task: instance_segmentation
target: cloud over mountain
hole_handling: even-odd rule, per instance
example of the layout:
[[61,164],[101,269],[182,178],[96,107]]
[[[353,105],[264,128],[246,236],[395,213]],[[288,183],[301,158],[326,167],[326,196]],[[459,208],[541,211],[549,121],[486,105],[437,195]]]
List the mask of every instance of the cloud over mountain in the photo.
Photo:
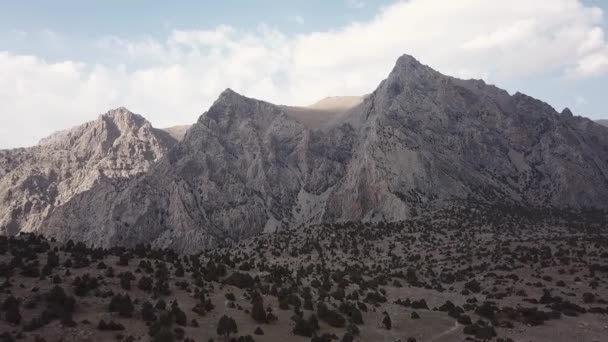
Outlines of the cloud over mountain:
[[[479,0],[453,1],[431,0],[414,0],[386,6],[373,19],[322,32],[288,34],[262,24],[256,30],[246,31],[223,25],[209,30],[173,30],[164,41],[151,38],[132,40],[115,37],[102,37],[95,44],[95,51],[104,56],[112,56],[112,61],[48,61],[38,56],[26,56],[0,51],[0,98],[3,104],[3,114],[0,118],[0,148],[31,144],[49,132],[90,119],[93,113],[121,105],[146,113],[157,127],[189,122],[208,107],[222,89],[229,87],[258,98],[285,104],[306,104],[329,95],[360,95],[372,90],[388,71],[387,66],[403,52],[412,54],[450,75],[485,79],[495,82],[553,73],[576,79],[596,77],[608,73],[608,45],[604,36],[602,11],[576,0],[490,2]],[[26,133],[17,131],[16,127],[29,127]]]

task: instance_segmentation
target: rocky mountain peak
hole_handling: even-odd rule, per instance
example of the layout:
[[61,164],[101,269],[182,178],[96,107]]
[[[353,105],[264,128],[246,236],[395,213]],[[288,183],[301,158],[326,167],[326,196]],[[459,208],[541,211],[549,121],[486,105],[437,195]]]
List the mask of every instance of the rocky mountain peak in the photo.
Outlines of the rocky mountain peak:
[[110,122],[122,131],[133,131],[145,126],[147,127],[151,127],[151,124],[143,117],[141,115],[135,114],[124,107],[118,107],[118,108],[110,110],[107,113],[100,115],[100,120]]
[[399,57],[387,79],[388,84],[400,83],[403,86],[413,84],[417,82],[423,82],[436,77],[440,74],[430,67],[421,63],[412,56],[406,54]]
[[95,120],[67,130],[55,133],[41,140],[37,146],[25,149],[5,150],[0,155],[0,232],[36,231],[48,215],[80,193],[88,191],[102,181],[117,187],[124,180],[144,173],[170,149],[177,141],[167,132],[155,129],[145,118],[121,107],[102,114]]
[[261,100],[250,98],[242,95],[228,88],[222,92],[218,98],[212,105],[207,112],[200,117],[198,122],[209,128],[212,128],[218,132],[224,132],[233,127],[267,128],[276,118],[288,118],[280,107]]
[[569,108],[566,107],[566,109],[565,107],[561,113],[563,115],[561,116],[572,117],[574,116],[572,112]]
[[[7,221],[13,228],[23,219],[32,230],[43,226],[44,233],[64,240],[73,239],[105,247],[143,243],[190,252],[284,227],[350,221],[399,221],[412,217],[413,213],[441,208],[460,201],[474,201],[482,203],[505,203],[534,207],[606,208],[608,204],[608,160],[604,158],[608,145],[606,130],[577,117],[566,120],[548,104],[520,93],[514,95],[479,80],[462,80],[442,74],[404,54],[387,77],[370,95],[345,107],[341,99],[326,99],[317,109],[280,106],[243,96],[227,88],[190,129],[182,141],[176,142],[124,108],[119,108],[102,115],[101,119],[65,133],[71,144],[59,151],[67,156],[51,156],[61,167],[51,164],[39,189],[50,189],[49,184],[59,184],[65,189],[89,179],[89,187],[80,187],[76,196],[66,189],[60,205],[54,191],[41,200],[50,210],[32,224],[22,213],[32,209],[15,200],[10,214],[18,218]],[[0,196],[15,196],[16,188],[9,175],[0,178],[12,192],[0,192]],[[16,187],[32,189],[31,184],[24,181]],[[25,179],[34,173],[29,169],[21,171]],[[73,174],[81,169],[80,179],[63,175]],[[73,159],[81,164],[63,169]],[[109,177],[101,182],[98,176],[100,172]],[[92,146],[96,147],[95,153],[85,154]],[[42,165],[36,160],[30,167]],[[128,182],[114,182],[127,177]]]
[[57,132],[41,140],[38,145],[47,146],[52,146],[61,149],[74,149],[85,154],[101,152],[102,153],[112,146],[116,140],[130,136],[145,135],[149,135],[153,129],[151,124],[144,118],[140,115],[133,113],[124,107],[119,107],[102,114],[95,120],[67,130]]
[[406,68],[410,69],[414,69],[422,67],[427,67],[424,65],[414,57],[408,54],[403,54],[397,60],[395,64],[395,68],[399,68],[402,69]]

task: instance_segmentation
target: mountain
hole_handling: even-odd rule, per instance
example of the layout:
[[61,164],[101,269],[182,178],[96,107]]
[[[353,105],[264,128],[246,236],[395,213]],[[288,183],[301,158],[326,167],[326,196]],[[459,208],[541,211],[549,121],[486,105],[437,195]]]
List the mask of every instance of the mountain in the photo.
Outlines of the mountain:
[[174,126],[160,129],[166,132],[167,133],[174,139],[177,141],[181,141],[185,135],[185,134],[190,127],[190,125],[180,125],[178,126]]
[[114,184],[131,177],[145,173],[151,165],[161,158],[177,141],[164,131],[155,129],[142,117],[123,108],[119,108],[102,115],[96,120],[68,130],[59,132],[41,140],[36,147],[0,151],[0,231],[10,235],[20,232],[34,231],[44,233],[44,227],[40,225],[56,208],[68,203],[78,194],[88,191],[100,182]]
[[455,203],[478,202],[544,208],[606,208],[608,204],[608,136],[606,129],[586,118],[576,117],[568,110],[559,113],[547,104],[520,93],[512,94],[479,80],[462,80],[443,75],[410,56],[401,56],[389,75],[374,92],[355,101],[330,101],[306,108],[280,106],[246,97],[227,89],[174,146],[144,173],[119,184],[107,178],[100,178],[89,188],[64,201],[45,217],[39,232],[63,240],[74,239],[105,247],[143,243],[184,252],[192,252],[278,229],[321,223],[349,221],[400,221],[425,211]]
[[282,108],[286,114],[292,117],[305,126],[312,129],[318,129],[326,126],[337,120],[337,118],[351,109],[361,104],[366,96],[336,96],[325,98],[309,106],[304,107],[282,106]]
[[608,126],[608,120],[604,119],[599,119],[601,120],[596,120],[595,122],[603,126]]

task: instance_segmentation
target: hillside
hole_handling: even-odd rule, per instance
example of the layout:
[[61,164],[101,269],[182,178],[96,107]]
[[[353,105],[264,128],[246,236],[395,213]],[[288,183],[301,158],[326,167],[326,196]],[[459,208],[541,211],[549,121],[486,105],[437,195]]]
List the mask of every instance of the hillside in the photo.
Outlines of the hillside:
[[573,116],[568,110],[560,114],[547,104],[520,93],[514,95],[478,80],[462,80],[443,75],[409,56],[402,56],[387,79],[358,105],[346,108],[319,128],[311,128],[295,118],[285,107],[245,97],[227,89],[189,130],[187,135],[144,174],[118,190],[106,182],[101,182],[58,207],[45,220],[43,234],[63,240],[73,239],[105,247],[143,243],[184,252],[198,251],[271,231],[314,224],[351,221],[372,222],[399,222],[418,212],[436,209],[464,199],[482,202],[544,208],[606,208],[608,201],[608,160],[604,157],[608,147],[607,129],[585,118]]

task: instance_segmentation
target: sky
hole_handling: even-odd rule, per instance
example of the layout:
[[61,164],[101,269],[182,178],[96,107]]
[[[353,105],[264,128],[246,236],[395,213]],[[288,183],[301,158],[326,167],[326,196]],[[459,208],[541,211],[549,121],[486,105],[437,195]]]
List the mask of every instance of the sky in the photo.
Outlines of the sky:
[[84,123],[113,108],[123,106],[146,117],[156,128],[193,123],[213,102],[224,89],[228,87],[244,95],[280,104],[307,105],[327,96],[367,94],[388,75],[399,55],[407,54],[445,74],[462,78],[480,78],[512,93],[519,91],[546,101],[559,111],[568,106],[575,114],[595,119],[608,118],[608,0],[377,0],[324,0],[292,1],[270,0],[178,1],[110,0],[100,1],[64,0],[44,1],[22,0],[18,1],[0,0],[0,149],[32,145],[52,132]]

